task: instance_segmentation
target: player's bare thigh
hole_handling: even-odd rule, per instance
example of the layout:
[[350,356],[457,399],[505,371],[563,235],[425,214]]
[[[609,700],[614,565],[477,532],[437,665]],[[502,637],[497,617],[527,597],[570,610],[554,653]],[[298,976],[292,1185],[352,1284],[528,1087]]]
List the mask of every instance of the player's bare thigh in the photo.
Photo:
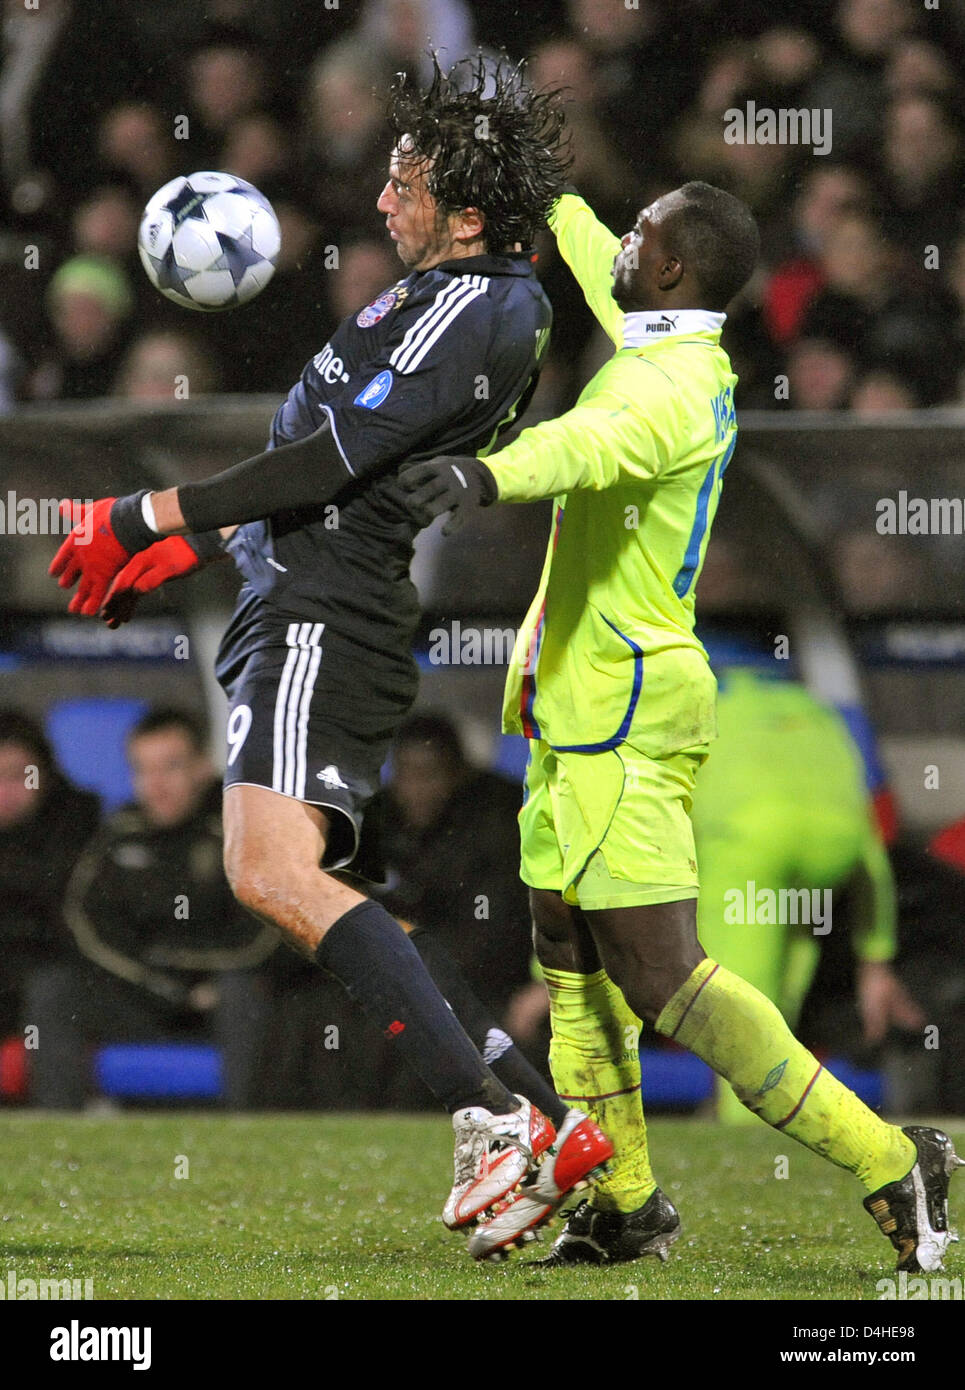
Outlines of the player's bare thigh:
[[565,902],[561,894],[553,890],[530,888],[529,896],[536,954],[542,967],[582,974],[592,974],[601,968],[598,953],[582,912]]
[[304,954],[311,956],[329,928],[345,913],[364,901],[364,896],[320,868],[329,830],[329,814],[323,809],[259,786],[246,784],[228,786],[224,796],[224,858],[226,875],[237,900],[256,916],[279,927]]

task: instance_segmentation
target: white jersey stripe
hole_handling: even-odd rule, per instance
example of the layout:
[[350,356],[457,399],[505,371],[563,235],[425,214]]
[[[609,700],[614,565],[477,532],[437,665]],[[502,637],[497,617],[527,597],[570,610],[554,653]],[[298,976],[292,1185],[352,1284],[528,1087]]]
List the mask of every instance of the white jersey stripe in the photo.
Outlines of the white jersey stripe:
[[431,304],[408,329],[402,341],[394,350],[389,359],[390,365],[401,371],[404,369],[404,362],[416,341],[422,334],[430,329],[432,324],[444,310],[450,299],[465,287],[457,281],[453,280],[442,287],[433,300]]
[[417,321],[409,331],[403,341],[390,357],[390,362],[402,375],[411,372],[416,364],[413,360],[414,354],[417,361],[421,361],[426,352],[419,350],[428,338],[430,343],[435,341],[438,336],[437,326],[441,320],[447,323],[467,304],[481,293],[466,283],[453,281],[436,298],[432,308]]
[[417,368],[436,342],[470,302],[481,295],[484,291],[470,289],[465,297],[452,304],[443,318],[427,338],[424,338],[420,344],[416,345],[414,355],[411,354],[403,371],[412,372]]

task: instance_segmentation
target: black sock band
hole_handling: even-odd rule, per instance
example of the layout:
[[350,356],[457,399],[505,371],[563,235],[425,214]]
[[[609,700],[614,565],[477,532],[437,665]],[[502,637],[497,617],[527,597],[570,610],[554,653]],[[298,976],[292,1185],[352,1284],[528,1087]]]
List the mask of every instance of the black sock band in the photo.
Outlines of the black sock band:
[[498,1024],[494,1016],[475,993],[447,948],[431,931],[417,930],[410,937],[434,981],[486,1063],[510,1092],[525,1096],[559,1127],[567,1116],[567,1108],[549,1084],[516,1046],[511,1038]]
[[379,905],[368,900],[349,910],[332,925],[315,952],[318,965],[336,977],[366,1014],[396,1046],[438,1100],[450,1113],[469,1105],[478,1105],[500,1115],[519,1108],[516,1099],[488,1068],[432,980],[413,944],[398,923]]

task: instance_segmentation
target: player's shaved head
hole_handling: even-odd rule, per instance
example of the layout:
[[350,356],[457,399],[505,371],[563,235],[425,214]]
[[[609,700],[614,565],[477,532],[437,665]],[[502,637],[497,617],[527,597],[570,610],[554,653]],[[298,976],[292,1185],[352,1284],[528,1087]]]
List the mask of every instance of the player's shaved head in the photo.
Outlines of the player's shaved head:
[[613,296],[625,311],[665,308],[702,308],[721,313],[748,281],[759,257],[760,237],[752,212],[742,201],[726,191],[703,182],[690,182],[658,199],[640,212],[634,230],[623,238],[623,248],[614,265]]
[[668,249],[673,248],[694,275],[702,290],[708,308],[722,311],[748,281],[756,264],[760,248],[759,232],[750,209],[734,195],[704,182],[690,182],[677,190],[661,225],[664,244]]

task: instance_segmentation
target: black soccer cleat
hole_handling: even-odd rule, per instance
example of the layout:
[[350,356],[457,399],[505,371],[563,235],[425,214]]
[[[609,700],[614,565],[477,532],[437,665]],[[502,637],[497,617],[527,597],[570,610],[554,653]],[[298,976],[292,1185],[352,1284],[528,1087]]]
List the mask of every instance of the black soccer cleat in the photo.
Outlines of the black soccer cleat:
[[629,1214],[594,1209],[588,1200],[582,1200],[570,1216],[547,1257],[535,1263],[542,1267],[555,1267],[579,1263],[604,1264],[629,1262],[650,1255],[656,1255],[662,1262],[667,1260],[669,1248],[681,1233],[680,1215],[658,1187],[643,1207]]
[[951,1139],[940,1129],[912,1125],[902,1130],[915,1144],[918,1156],[915,1164],[907,1176],[884,1186],[864,1199],[864,1205],[898,1253],[897,1271],[930,1273],[943,1270],[942,1260],[950,1243],[959,1239],[957,1233],[948,1227],[948,1192],[950,1176],[956,1167],[965,1166],[965,1161],[957,1156]]

